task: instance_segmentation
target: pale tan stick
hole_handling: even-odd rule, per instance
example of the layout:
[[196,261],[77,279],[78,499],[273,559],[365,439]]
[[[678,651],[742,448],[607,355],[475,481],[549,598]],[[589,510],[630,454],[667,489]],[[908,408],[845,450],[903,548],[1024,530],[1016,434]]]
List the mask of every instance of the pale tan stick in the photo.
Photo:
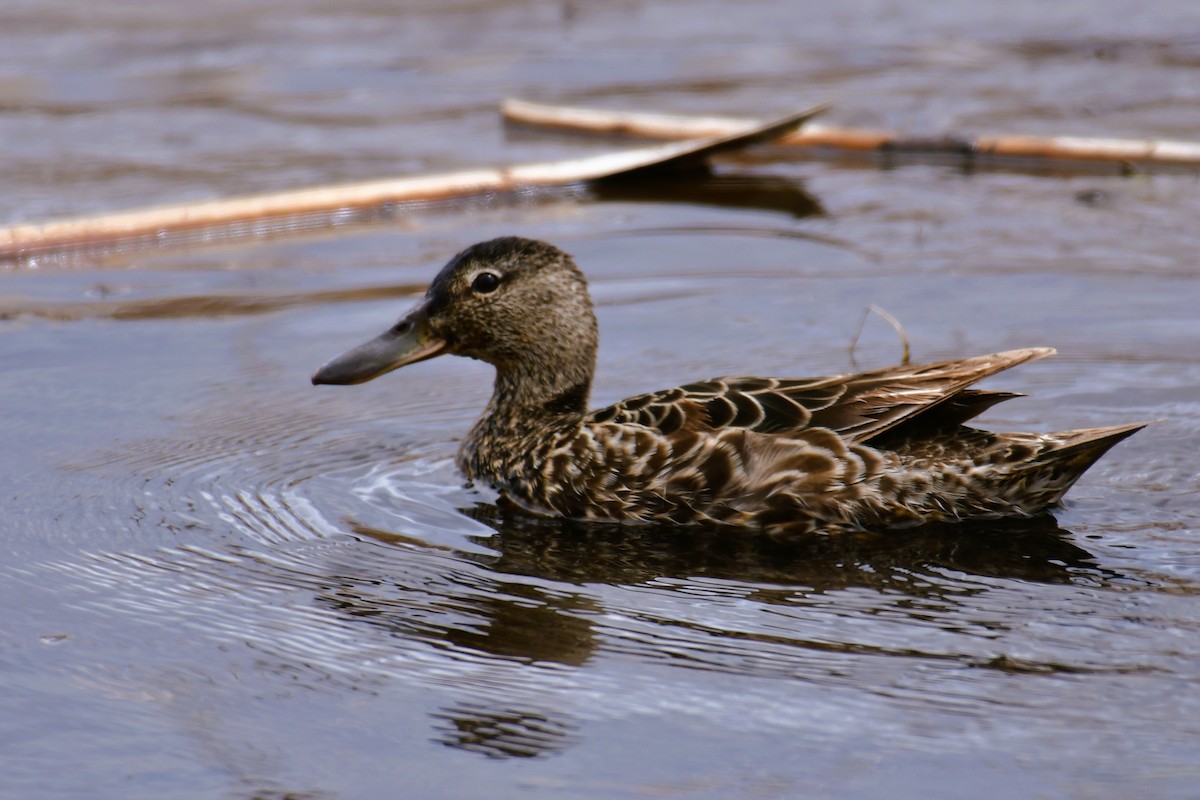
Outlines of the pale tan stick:
[[[1200,143],[1162,140],[1108,139],[1075,137],[995,136],[929,138],[906,138],[890,132],[831,127],[814,123],[779,139],[778,144],[790,146],[904,153],[937,153],[1111,162],[1181,165],[1200,165]],[[617,133],[664,139],[683,138],[700,135],[714,136],[752,124],[755,120],[735,117],[688,116],[616,111],[546,105],[511,99],[502,104],[506,119],[525,124],[602,133]]]
[[313,215],[378,208],[393,204],[433,201],[533,187],[564,186],[703,159],[715,153],[743,148],[787,134],[824,109],[819,107],[764,124],[754,123],[732,128],[704,139],[618,152],[571,160],[316,188],[124,212],[116,214],[0,229],[0,259],[18,259],[48,252],[115,245],[124,241],[191,231]]

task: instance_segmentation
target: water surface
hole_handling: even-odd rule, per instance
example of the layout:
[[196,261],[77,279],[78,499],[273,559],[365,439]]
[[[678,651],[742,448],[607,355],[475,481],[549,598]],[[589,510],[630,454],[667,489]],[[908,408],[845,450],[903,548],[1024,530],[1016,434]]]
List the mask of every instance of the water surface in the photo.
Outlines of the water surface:
[[[139,250],[6,265],[0,276],[0,604],[0,794],[15,797],[914,797],[1190,797],[1200,793],[1200,469],[1200,350],[1197,177],[1136,175],[806,158],[769,150],[676,186],[608,187],[434,206],[368,225],[217,246]],[[855,2],[835,12],[780,2],[613,4],[331,3],[87,4],[37,0],[0,9],[0,218],[9,223],[269,189],[593,153],[614,143],[503,128],[495,106],[506,95],[608,106],[769,116],[832,98],[834,122],[919,132],[969,131],[1191,137],[1197,128],[1198,47],[1191,4],[1012,4],[995,9]],[[358,388],[310,387],[314,366],[393,322],[452,253],[471,242],[511,233],[545,238],[574,253],[591,280],[603,334],[594,403],[726,372],[800,376],[885,365],[901,354],[895,332],[874,316],[848,351],[871,303],[899,317],[919,360],[1049,344],[1061,352],[989,383],[1031,395],[988,412],[993,428],[1045,430],[1160,418],[1089,471],[1054,517],[1022,523],[795,542],[576,527],[508,518],[454,472],[452,454],[489,394],[489,369],[461,359],[435,359]]]

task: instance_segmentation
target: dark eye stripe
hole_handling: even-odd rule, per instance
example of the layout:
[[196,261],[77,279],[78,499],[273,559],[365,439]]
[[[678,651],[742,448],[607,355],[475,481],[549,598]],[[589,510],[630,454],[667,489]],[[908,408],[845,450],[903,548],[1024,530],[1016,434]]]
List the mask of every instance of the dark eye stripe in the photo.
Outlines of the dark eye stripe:
[[472,285],[473,290],[479,293],[486,294],[495,291],[500,284],[500,278],[497,274],[490,272],[482,272],[474,278]]

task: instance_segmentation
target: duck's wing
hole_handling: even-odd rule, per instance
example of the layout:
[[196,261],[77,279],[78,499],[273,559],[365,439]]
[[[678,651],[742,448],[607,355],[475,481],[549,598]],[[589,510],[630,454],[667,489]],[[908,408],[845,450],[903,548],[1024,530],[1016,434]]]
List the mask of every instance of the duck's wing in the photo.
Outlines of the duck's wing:
[[588,421],[637,424],[669,434],[684,430],[700,431],[739,428],[770,434],[788,434],[815,427],[832,429],[848,442],[864,442],[890,432],[943,429],[959,425],[998,402],[1017,395],[1005,392],[973,390],[967,387],[981,379],[1024,362],[1054,353],[1051,348],[1033,348],[963,359],[887,368],[864,373],[805,379],[781,379],[746,377],[719,378],[637,396],[591,413]]

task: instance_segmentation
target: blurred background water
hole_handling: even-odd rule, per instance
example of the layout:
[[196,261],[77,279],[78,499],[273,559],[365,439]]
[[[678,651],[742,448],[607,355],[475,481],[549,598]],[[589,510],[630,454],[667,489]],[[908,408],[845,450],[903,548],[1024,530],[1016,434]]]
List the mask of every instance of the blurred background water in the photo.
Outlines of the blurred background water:
[[[770,148],[674,186],[559,191],[431,205],[370,225],[262,240],[7,264],[0,283],[0,795],[8,797],[761,797],[1193,797],[1200,793],[1200,476],[1200,279],[1197,177],[811,158]],[[334,182],[567,157],[610,150],[615,142],[504,127],[496,108],[505,96],[619,108],[769,117],[833,100],[828,122],[925,134],[987,132],[1190,138],[1200,129],[1200,20],[1190,2],[941,3],[640,2],[159,2],[8,0],[0,9],[0,222],[7,224]],[[1091,470],[1053,521],[781,544],[746,538],[567,528],[505,519],[485,493],[463,487],[451,457],[491,388],[487,367],[441,358],[356,389],[313,389],[307,377],[321,361],[389,325],[460,247],[503,233],[542,237],[572,251],[592,282],[603,336],[594,403],[726,372],[800,376],[884,365],[900,357],[895,333],[869,318],[852,359],[847,349],[871,303],[901,319],[918,360],[1050,344],[1061,353],[992,382],[1030,395],[989,413],[992,427],[1043,430],[1161,418]]]

